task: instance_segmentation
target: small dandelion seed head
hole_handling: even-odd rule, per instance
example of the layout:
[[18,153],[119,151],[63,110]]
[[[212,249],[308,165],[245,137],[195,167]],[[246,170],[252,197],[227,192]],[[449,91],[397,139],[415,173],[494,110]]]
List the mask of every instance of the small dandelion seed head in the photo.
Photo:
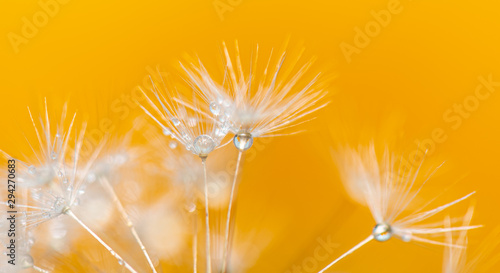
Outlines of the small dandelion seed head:
[[[221,122],[220,119],[213,118],[214,113],[217,113],[217,105],[200,105],[194,98],[192,102],[172,96],[165,97],[164,94],[170,94],[175,93],[176,88],[168,89],[163,79],[157,82],[152,79],[152,84],[153,88],[150,90],[154,97],[147,97],[147,107],[142,105],[142,109],[163,129],[163,134],[170,137],[179,144],[183,146],[189,151],[201,157],[206,158],[208,154],[217,149],[230,130],[230,125],[225,121]],[[211,113],[207,112],[206,108],[210,108]],[[174,148],[178,144],[171,144]]]
[[423,222],[452,206],[469,198],[474,192],[446,204],[429,209],[421,208],[414,212],[409,212],[406,216],[400,217],[413,202],[425,184],[439,168],[439,166],[423,177],[419,175],[423,165],[408,169],[401,165],[401,156],[392,155],[387,148],[379,159],[373,143],[367,149],[360,147],[356,149],[346,148],[340,153],[335,155],[341,171],[341,176],[351,197],[369,208],[377,224],[371,233],[376,241],[385,241],[394,236],[406,242],[420,242],[441,245],[446,245],[442,238],[443,232],[450,231],[470,230],[479,227],[466,225],[451,227],[443,227],[442,222],[434,222],[426,223]]

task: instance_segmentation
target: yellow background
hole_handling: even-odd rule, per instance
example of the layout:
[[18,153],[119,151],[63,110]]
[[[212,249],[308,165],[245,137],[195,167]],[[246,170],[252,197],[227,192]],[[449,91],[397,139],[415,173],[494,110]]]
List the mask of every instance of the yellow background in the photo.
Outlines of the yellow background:
[[[491,75],[493,81],[500,82],[500,4],[494,0],[460,1],[400,0],[401,13],[392,14],[390,22],[371,38],[366,47],[351,55],[352,61],[348,62],[340,47],[343,42],[354,46],[355,28],[364,29],[374,18],[371,11],[387,10],[393,1],[336,1],[220,0],[231,8],[219,15],[212,0],[152,1],[92,1],[68,0],[45,22],[38,23],[36,34],[15,47],[10,40],[13,34],[22,36],[23,17],[33,22],[33,16],[44,9],[36,1],[4,0],[0,5],[0,58],[2,70],[0,74],[0,144],[8,151],[27,148],[21,132],[32,133],[25,106],[41,109],[43,97],[58,108],[68,99],[71,111],[76,110],[89,120],[91,128],[97,128],[99,119],[110,118],[120,134],[126,131],[132,119],[141,113],[134,104],[127,104],[122,95],[130,96],[135,87],[142,84],[150,66],[171,67],[187,53],[196,53],[211,60],[218,56],[221,42],[238,40],[248,48],[258,43],[268,48],[281,47],[288,38],[291,45],[304,44],[308,54],[316,56],[318,66],[337,77],[329,87],[331,105],[315,115],[320,118],[305,126],[309,132],[298,136],[275,138],[260,151],[254,160],[245,163],[238,209],[238,227],[243,231],[271,232],[275,235],[249,272],[285,272],[311,256],[318,244],[318,239],[330,237],[339,246],[329,257],[333,259],[368,235],[374,223],[366,209],[352,202],[345,196],[329,151],[338,139],[338,132],[345,132],[351,145],[373,133],[373,138],[392,136],[406,152],[416,149],[418,140],[429,139],[436,128],[442,128],[448,137],[430,156],[430,162],[446,160],[445,174],[437,179],[454,186],[445,194],[444,203],[475,189],[478,193],[474,196],[477,211],[473,223],[486,225],[484,229],[471,232],[471,249],[499,224],[500,192],[500,94],[494,92],[475,107],[455,130],[443,116],[455,104],[461,104],[472,95],[480,82],[477,77]],[[337,265],[331,272],[441,272],[442,248],[407,244],[393,240],[385,244],[373,243]],[[396,128],[394,135],[380,133],[387,125]],[[430,186],[431,192],[440,193],[444,187]],[[328,262],[319,262],[316,272]],[[237,234],[236,242],[246,240]],[[455,211],[464,212],[466,204]],[[118,111],[112,107],[125,107]]]

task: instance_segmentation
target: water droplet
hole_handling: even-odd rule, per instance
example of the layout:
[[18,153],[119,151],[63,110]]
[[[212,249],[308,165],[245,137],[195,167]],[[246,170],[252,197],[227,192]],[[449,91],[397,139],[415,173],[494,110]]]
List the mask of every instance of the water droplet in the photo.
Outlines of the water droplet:
[[118,260],[118,263],[121,265],[125,264],[124,263],[124,261],[122,260]]
[[34,263],[34,262],[33,258],[29,255],[22,255],[20,259],[21,263],[20,263],[22,268],[25,269],[33,267]]
[[28,167],[28,172],[31,174],[36,174],[36,167],[32,165]]
[[68,186],[67,191],[69,192],[73,191],[73,186]]
[[172,134],[172,130],[168,128],[164,128],[163,130],[163,134],[167,136]]
[[245,151],[249,149],[252,146],[253,142],[253,138],[251,134],[249,133],[239,133],[235,135],[233,139],[233,142],[236,148],[241,151]]
[[178,144],[176,141],[172,141],[169,143],[169,147],[172,149],[173,149],[177,148]]
[[218,121],[221,123],[225,123],[227,120],[227,116],[225,115],[222,115],[218,116]]
[[57,132],[55,136],[56,138],[60,138],[61,137],[59,132]]
[[213,151],[215,147],[215,143],[213,139],[210,136],[206,135],[201,135],[197,137],[196,137],[193,144],[195,149],[195,153],[200,156],[206,156],[211,152]]
[[221,138],[225,136],[227,134],[223,132],[225,131],[224,130],[220,128],[216,128],[215,130],[215,134],[217,137],[221,137]]
[[194,213],[192,212],[196,211],[196,204],[192,203],[188,203],[190,204],[187,204],[186,208],[189,213]]
[[66,178],[64,178],[62,182],[64,183],[62,184],[67,184],[68,183],[68,179]]
[[374,239],[380,242],[384,242],[388,240],[392,237],[392,231],[390,225],[386,224],[387,223],[383,223],[381,224],[377,224],[374,228],[372,233],[374,237]]
[[211,102],[209,106],[210,107],[210,111],[216,116],[220,114],[220,109],[219,105],[215,102]]
[[190,142],[192,140],[191,136],[186,133],[187,132],[182,132],[181,137],[182,135],[182,137],[186,142]]
[[405,242],[410,242],[412,238],[412,233],[410,232],[408,232],[406,233],[401,236],[401,240]]
[[51,151],[51,157],[53,160],[57,159],[57,153],[53,151],[52,153]]
[[171,121],[172,122],[175,127],[176,125],[176,127],[180,125],[180,120],[176,118],[172,118]]

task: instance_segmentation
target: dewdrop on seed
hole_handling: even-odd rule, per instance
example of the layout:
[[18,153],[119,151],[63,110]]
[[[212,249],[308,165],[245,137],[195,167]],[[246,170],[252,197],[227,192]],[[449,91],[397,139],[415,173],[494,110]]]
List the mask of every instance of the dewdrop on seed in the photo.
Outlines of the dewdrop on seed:
[[219,105],[215,102],[211,102],[209,106],[211,113],[215,115],[216,116],[218,116],[220,113],[220,109]]
[[375,240],[382,242],[388,241],[392,236],[392,231],[390,225],[386,224],[387,223],[383,223],[381,224],[377,224],[374,228],[372,233]]
[[249,149],[252,146],[253,142],[253,138],[251,134],[249,133],[239,133],[235,135],[233,139],[233,142],[236,148],[240,151],[245,151]]
[[34,260],[31,255],[27,254],[20,256],[20,266],[24,269],[32,268],[34,265]]
[[209,153],[213,151],[216,145],[214,141],[210,136],[206,135],[201,135],[197,137],[196,137],[193,143],[195,151],[195,153],[201,157],[206,157]]

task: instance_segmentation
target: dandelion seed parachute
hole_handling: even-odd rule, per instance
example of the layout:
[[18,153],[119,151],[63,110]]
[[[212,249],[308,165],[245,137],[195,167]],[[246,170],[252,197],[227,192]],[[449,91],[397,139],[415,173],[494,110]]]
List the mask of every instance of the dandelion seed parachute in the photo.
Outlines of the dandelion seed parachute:
[[384,242],[395,236],[405,242],[417,242],[454,247],[459,247],[437,239],[436,235],[442,237],[448,232],[466,231],[480,227],[467,224],[453,227],[443,227],[442,222],[436,222],[423,225],[422,222],[458,203],[469,198],[474,192],[456,200],[438,207],[424,211],[425,207],[403,218],[399,217],[408,207],[437,169],[428,176],[424,178],[417,190],[413,189],[418,180],[422,179],[419,175],[422,165],[408,169],[400,164],[401,158],[395,156],[386,148],[380,161],[372,143],[368,148],[361,147],[357,150],[347,147],[339,149],[340,151],[334,153],[334,157],[340,169],[341,177],[349,193],[354,193],[353,198],[367,205],[375,219],[376,225],[369,237],[355,247],[320,271],[324,271],[357,249],[374,239],[380,242]]
[[[20,183],[28,191],[24,199],[29,201],[24,204],[15,204],[21,214],[18,218],[26,229],[30,229],[48,221],[52,220],[61,215],[66,215],[77,223],[97,240],[101,245],[105,247],[112,256],[117,259],[119,263],[132,272],[138,272],[125,261],[73,212],[73,209],[79,205],[81,196],[85,193],[88,183],[88,174],[104,144],[104,142],[97,146],[86,161],[81,155],[86,126],[84,122],[79,132],[74,124],[74,116],[66,132],[61,130],[63,126],[59,126],[54,136],[51,127],[46,102],[45,119],[40,118],[41,130],[37,126],[30,112],[38,141],[40,151],[30,145],[40,165],[29,165],[20,161],[28,173],[36,178],[37,166],[47,166],[53,174],[49,176],[43,176],[45,180],[41,183]],[[66,113],[66,107],[64,107],[61,124],[64,124]],[[44,269],[32,267],[39,271]]]
[[[141,105],[141,107],[162,129],[164,134],[174,139],[184,146],[187,150],[200,157],[205,158],[213,151],[221,146],[222,142],[229,130],[211,118],[209,114],[204,111],[205,106],[198,104],[195,98],[193,102],[189,102],[182,97],[177,88],[168,86],[165,78],[156,79],[150,76],[152,87],[149,92],[143,91],[146,97],[148,105]],[[151,98],[148,93],[152,94],[155,98]]]
[[[237,186],[236,181],[243,152],[252,147],[254,137],[269,137],[281,135],[280,131],[294,127],[306,121],[305,117],[326,106],[329,102],[321,102],[327,93],[318,82],[319,74],[301,86],[301,82],[312,64],[310,59],[302,66],[295,65],[302,59],[303,50],[293,59],[286,59],[290,62],[285,65],[286,52],[278,53],[275,61],[272,51],[268,60],[263,63],[265,67],[260,74],[258,68],[259,51],[258,47],[248,65],[249,69],[245,71],[237,41],[235,47],[236,53],[232,56],[224,42],[223,46],[224,78],[218,82],[206,68],[200,60],[180,64],[188,77],[187,81],[209,107],[213,120],[225,131],[229,131],[234,134],[233,143],[239,152],[227,215],[225,257],[229,251],[230,225],[233,201]],[[225,273],[227,260],[221,270]],[[296,131],[288,134],[299,133]]]
[[[189,78],[188,82],[197,92],[209,106],[210,111],[219,124],[224,128],[228,128],[235,136],[234,143],[239,150],[247,150],[251,145],[251,141],[246,141],[244,145],[235,137],[250,138],[276,136],[278,132],[301,124],[306,116],[326,106],[329,102],[321,102],[327,94],[319,82],[319,74],[304,85],[299,84],[305,77],[312,64],[311,59],[299,68],[296,64],[302,59],[302,51],[294,59],[285,64],[286,52],[278,53],[277,61],[273,62],[274,57],[272,52],[262,73],[258,72],[259,49],[256,50],[250,62],[248,72],[242,64],[238,43],[236,41],[234,56],[230,54],[227,46],[223,42],[224,72],[224,79],[220,81],[215,80],[207,70],[200,60],[187,63],[181,65]],[[284,68],[287,64],[290,67]]]

